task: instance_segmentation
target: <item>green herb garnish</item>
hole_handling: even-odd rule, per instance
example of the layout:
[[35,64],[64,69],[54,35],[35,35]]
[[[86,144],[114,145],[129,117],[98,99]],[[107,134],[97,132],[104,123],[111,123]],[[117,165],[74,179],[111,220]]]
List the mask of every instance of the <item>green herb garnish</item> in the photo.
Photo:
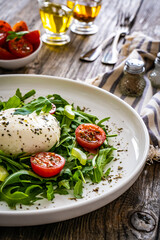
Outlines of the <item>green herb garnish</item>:
[[20,39],[20,38],[30,32],[26,31],[19,31],[21,32],[8,31],[8,35],[9,34],[6,39],[6,41],[8,41],[12,40],[16,38],[17,40]]

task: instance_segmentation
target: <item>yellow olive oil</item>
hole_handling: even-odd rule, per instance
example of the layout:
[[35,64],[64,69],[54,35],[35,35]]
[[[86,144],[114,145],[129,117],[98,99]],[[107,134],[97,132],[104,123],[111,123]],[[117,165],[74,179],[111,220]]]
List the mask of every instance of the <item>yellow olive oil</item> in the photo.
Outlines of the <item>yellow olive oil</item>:
[[53,33],[56,34],[65,33],[69,27],[72,21],[73,15],[72,9],[64,5],[60,5],[49,2],[45,2],[45,3],[40,9],[40,15],[44,29],[48,30]]
[[[101,1],[97,2],[95,1],[88,3],[84,1],[78,1],[78,3],[76,3],[73,12],[73,17],[79,21],[88,23],[89,22],[93,22],[95,18],[96,18],[100,11],[101,7]],[[73,1],[68,0],[67,2],[67,6],[71,8],[73,7],[74,3]]]
[[73,9],[75,2],[74,0],[68,0],[67,2],[67,6],[71,9]]

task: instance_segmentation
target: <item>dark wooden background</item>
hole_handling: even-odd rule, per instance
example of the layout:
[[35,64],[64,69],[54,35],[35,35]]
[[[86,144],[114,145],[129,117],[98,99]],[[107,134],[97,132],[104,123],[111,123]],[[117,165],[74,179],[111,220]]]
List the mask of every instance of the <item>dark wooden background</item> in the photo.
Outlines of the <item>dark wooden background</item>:
[[[80,217],[62,222],[39,226],[23,227],[0,227],[0,239],[5,240],[17,239],[20,240],[49,240],[53,239],[58,240],[115,240],[123,240],[127,239],[132,240],[140,239],[145,240],[156,240],[160,239],[160,227],[159,223],[160,213],[160,163],[155,162],[151,165],[146,165],[143,171],[138,179],[130,189],[117,199],[111,203],[100,209]],[[39,55],[34,61],[24,68],[12,71],[0,69],[0,74],[11,74],[18,73],[52,75],[74,79],[83,79],[96,77],[100,73],[104,72],[109,68],[101,63],[101,55],[95,62],[89,63],[80,61],[79,57],[82,52],[95,46],[99,43],[115,29],[119,9],[125,9],[133,18],[136,14],[136,19],[130,31],[141,31],[156,39],[160,39],[160,0],[103,0],[102,9],[96,21],[99,27],[99,32],[91,36],[81,36],[69,32],[72,41],[67,45],[62,47],[50,47],[44,44]],[[39,14],[37,0],[8,0],[4,1],[0,0],[0,19],[6,20],[12,25],[20,20],[26,21],[30,30],[39,29],[43,34],[43,30]]]

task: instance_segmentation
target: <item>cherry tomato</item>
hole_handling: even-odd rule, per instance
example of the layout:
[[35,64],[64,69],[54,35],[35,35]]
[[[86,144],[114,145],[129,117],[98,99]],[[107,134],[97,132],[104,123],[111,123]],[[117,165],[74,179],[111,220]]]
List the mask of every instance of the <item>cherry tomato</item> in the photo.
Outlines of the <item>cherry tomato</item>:
[[1,33],[5,32],[12,31],[12,29],[10,25],[6,22],[2,20],[0,20],[0,31]]
[[20,58],[25,57],[29,55],[33,52],[33,48],[32,44],[27,41],[27,40],[22,37],[23,38],[18,39],[16,38],[12,40],[9,41],[8,44],[9,49],[12,54]]
[[103,129],[98,126],[94,124],[90,124],[88,123],[86,124],[82,124],[78,126],[75,132],[77,143],[78,141],[78,144],[85,148],[92,149],[96,149],[102,145],[106,138],[106,135]]
[[40,34],[39,30],[33,30],[35,31],[30,31],[30,32],[24,35],[25,40],[26,39],[32,44],[40,43]]
[[26,23],[27,22],[21,21],[17,22],[13,27],[13,31],[17,32],[22,31],[28,31],[28,27]]
[[65,159],[61,156],[52,152],[40,152],[31,157],[30,162],[31,160],[31,166],[34,172],[40,176],[43,177],[51,177],[57,175],[63,168],[65,164]]
[[35,30],[33,31],[32,31],[24,35],[24,38],[28,40],[27,41],[31,43],[33,45],[34,51],[39,47],[40,43],[40,34],[39,30]]
[[0,48],[0,59],[7,60],[16,59],[16,56],[12,55],[10,52],[5,49],[1,47]]
[[0,33],[0,47],[4,45],[6,43],[6,39],[8,34],[6,33]]
[[51,115],[55,113],[56,111],[56,107],[53,103],[52,105],[52,108],[49,112]]

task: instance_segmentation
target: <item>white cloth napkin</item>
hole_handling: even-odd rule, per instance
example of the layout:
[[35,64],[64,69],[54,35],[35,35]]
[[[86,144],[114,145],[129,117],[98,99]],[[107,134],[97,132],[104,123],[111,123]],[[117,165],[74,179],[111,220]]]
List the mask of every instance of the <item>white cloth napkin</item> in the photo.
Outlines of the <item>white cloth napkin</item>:
[[[140,115],[144,121],[148,130],[150,137],[150,142],[151,146],[150,148],[150,152],[148,156],[148,160],[152,161],[153,160],[160,160],[160,93],[159,89],[153,88],[148,78],[148,74],[150,70],[154,67],[154,60],[160,50],[160,41],[152,39],[152,38],[147,36],[140,32],[134,32],[134,33],[125,37],[119,56],[119,62],[115,65],[114,69],[108,72],[99,75],[93,79],[87,79],[86,83],[92,84],[96,86],[104,89],[114,94],[125,101],[135,109]],[[142,96],[137,98],[134,97],[122,96],[119,89],[119,84],[120,80],[123,75],[123,70],[126,59],[132,59],[136,58],[144,61],[145,65],[146,72],[145,76],[146,86]]]

